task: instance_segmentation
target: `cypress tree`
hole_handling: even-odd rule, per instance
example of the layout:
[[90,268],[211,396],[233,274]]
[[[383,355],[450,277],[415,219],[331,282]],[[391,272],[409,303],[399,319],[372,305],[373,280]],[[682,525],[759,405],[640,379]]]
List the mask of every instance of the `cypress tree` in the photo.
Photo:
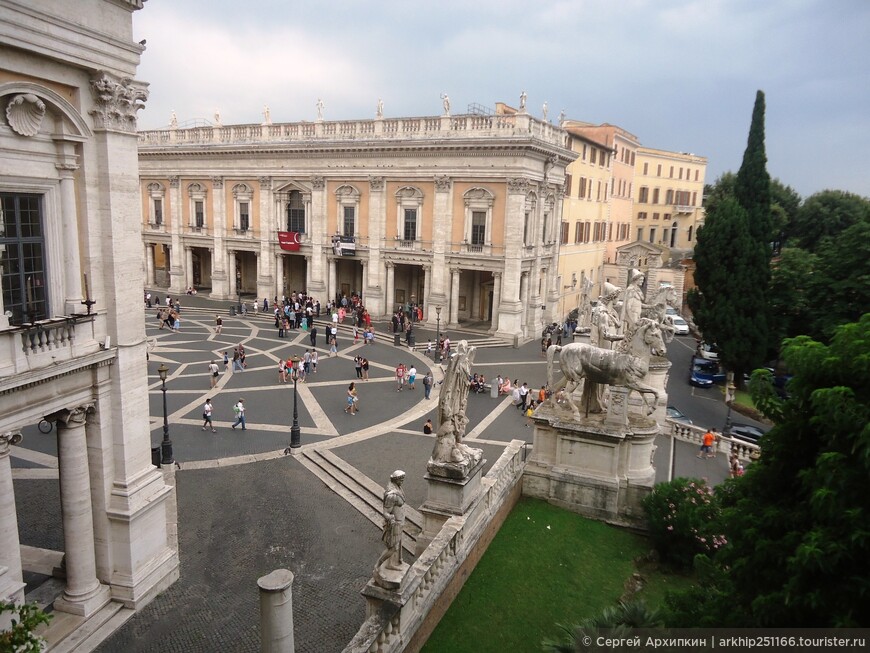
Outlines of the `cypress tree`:
[[765,117],[765,97],[762,90],[757,92],[748,139],[741,166],[737,174],[735,189],[736,198],[748,214],[750,229],[754,240],[767,244],[773,238],[771,219],[771,181],[766,166],[767,160],[766,156],[764,123]]

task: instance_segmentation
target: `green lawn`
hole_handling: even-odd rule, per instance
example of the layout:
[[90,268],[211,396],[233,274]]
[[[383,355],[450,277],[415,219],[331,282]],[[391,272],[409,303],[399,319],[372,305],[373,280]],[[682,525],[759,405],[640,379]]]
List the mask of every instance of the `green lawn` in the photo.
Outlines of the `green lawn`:
[[[555,507],[542,501],[524,498],[517,504],[459,594],[423,649],[423,653],[539,651],[542,639],[561,637],[557,623],[569,624],[599,612],[622,596],[624,583],[635,570],[633,560],[649,551],[650,546],[645,538]],[[683,587],[688,581],[654,572],[644,573],[651,583],[640,595],[651,605],[658,605],[667,589]]]

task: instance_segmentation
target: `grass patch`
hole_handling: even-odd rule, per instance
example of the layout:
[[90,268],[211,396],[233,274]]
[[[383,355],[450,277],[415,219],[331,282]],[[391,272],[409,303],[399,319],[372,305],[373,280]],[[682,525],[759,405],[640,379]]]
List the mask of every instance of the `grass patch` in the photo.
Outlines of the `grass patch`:
[[755,411],[755,405],[753,401],[749,392],[745,390],[737,390],[735,393],[735,403],[751,408]]
[[[624,583],[636,569],[633,560],[649,552],[650,544],[646,538],[581,516],[539,500],[522,498],[509,516],[459,594],[422,650],[426,653],[454,652],[501,653],[508,651],[538,651],[543,638],[560,636],[556,623],[571,624],[601,611],[604,607],[615,604],[624,591]],[[676,589],[683,581],[655,570],[641,570],[650,582],[640,594],[651,606],[658,606],[667,589]]]

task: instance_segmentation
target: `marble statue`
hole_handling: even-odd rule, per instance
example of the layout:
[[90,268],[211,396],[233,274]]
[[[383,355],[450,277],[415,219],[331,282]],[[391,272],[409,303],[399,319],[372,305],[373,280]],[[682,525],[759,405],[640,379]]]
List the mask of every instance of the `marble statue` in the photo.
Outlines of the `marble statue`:
[[324,104],[321,98],[318,98],[316,105],[317,115],[317,120],[322,122],[323,118],[323,112]]
[[266,125],[270,125],[272,124],[270,108],[268,106],[264,106],[264,110],[263,113],[264,117],[264,121],[263,124]]
[[522,91],[520,96],[519,111],[520,113],[525,112],[526,105],[527,95],[525,91]]
[[405,495],[402,487],[405,477],[405,472],[401,470],[395,470],[390,476],[389,482],[385,489],[383,499],[383,529],[382,540],[385,544],[386,548],[377,561],[373,573],[373,579],[376,585],[389,589],[394,589],[398,587],[407,570],[409,565],[402,560],[403,550],[403,531],[405,519],[404,514]]
[[383,101],[380,97],[377,102],[376,111],[376,117],[379,118],[383,118],[383,113],[384,105]]
[[466,412],[475,348],[462,339],[449,360],[440,396],[438,409],[439,425],[436,434],[436,442],[427,469],[431,475],[463,479],[482,457],[482,450],[469,447],[462,442],[468,421]]
[[671,317],[666,313],[669,306],[674,307],[677,296],[675,289],[671,286],[662,286],[651,299],[645,304],[641,312],[641,316],[649,318],[659,323],[661,327],[667,343],[672,341],[676,330],[672,322]]
[[542,108],[542,120],[545,122],[549,121],[548,120],[548,103],[545,101]]
[[562,109],[559,114],[558,121],[559,126],[563,125],[566,119],[566,114],[564,109]]
[[177,129],[178,127],[178,122],[176,114],[174,110],[171,112],[170,125],[170,129]]
[[222,127],[221,117],[219,111],[216,111],[214,115],[214,126],[217,127]]
[[646,307],[644,300],[644,292],[642,287],[645,280],[645,275],[636,269],[629,272],[629,284],[625,291],[622,313],[623,326],[626,333],[635,329],[641,317],[642,310]]
[[450,101],[449,97],[446,93],[442,93],[440,97],[441,97],[443,106],[444,114],[442,114],[446,116],[450,116]]
[[559,365],[566,379],[565,393],[566,403],[571,409],[576,419],[581,419],[580,408],[572,399],[572,394],[582,381],[615,386],[624,386],[643,395],[646,403],[646,395],[653,395],[655,400],[651,405],[647,402],[648,414],[654,412],[659,396],[658,390],[646,384],[644,380],[648,373],[651,355],[663,355],[665,345],[660,327],[656,322],[647,318],[641,318],[636,328],[626,333],[625,338],[616,350],[612,350],[585,343],[573,343],[563,346],[553,345],[547,349],[548,379],[550,386],[554,388],[553,369],[554,353],[560,353]]

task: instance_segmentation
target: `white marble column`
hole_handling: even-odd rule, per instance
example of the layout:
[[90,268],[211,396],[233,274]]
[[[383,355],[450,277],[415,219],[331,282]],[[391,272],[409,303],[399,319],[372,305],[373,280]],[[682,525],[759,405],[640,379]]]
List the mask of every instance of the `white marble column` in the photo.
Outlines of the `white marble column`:
[[0,598],[20,605],[24,600],[24,587],[21,558],[16,506],[12,475],[10,456],[11,445],[20,441],[22,435],[18,432],[0,433]]
[[451,286],[449,304],[450,310],[448,327],[453,328],[457,327],[459,323],[459,292],[460,270],[456,268],[450,270],[451,278]]
[[424,315],[424,322],[428,321],[431,310],[430,303],[431,290],[430,286],[431,282],[431,265],[427,264],[423,264],[424,278],[424,290],[423,295],[420,299],[423,305]]
[[146,247],[145,257],[146,261],[146,286],[152,288],[156,286],[155,271],[154,261],[155,245],[153,244],[147,244]]
[[66,586],[62,596],[55,601],[54,606],[57,610],[88,617],[106,604],[110,598],[108,587],[101,585],[96,575],[95,546],[86,432],[87,413],[93,406],[80,406],[69,410],[64,410],[55,414],[57,431],[61,508],[63,525],[66,574]]
[[185,271],[184,269],[185,277],[185,289],[193,286],[193,256],[192,247],[185,247]]
[[77,209],[74,173],[79,167],[73,164],[57,164],[60,176],[60,199],[62,220],[63,264],[65,292],[65,303],[64,308],[65,314],[77,313],[82,311],[82,271],[80,262]]
[[491,315],[491,327],[490,332],[495,333],[498,328],[499,311],[501,300],[502,276],[502,272],[493,272],[493,277],[494,281],[493,288],[493,299]]
[[337,289],[337,262],[335,257],[329,257],[328,296],[330,300],[334,299],[336,297]]
[[169,276],[170,280],[169,293],[174,294],[182,294],[186,289],[184,284],[185,274],[183,267],[182,232],[183,228],[182,219],[182,196],[180,190],[180,178],[176,176],[170,176],[170,195],[171,244]]
[[520,288],[521,318],[520,323],[523,336],[527,336],[527,319],[529,307],[528,305],[529,283],[529,271],[522,271],[520,275]]
[[227,252],[227,275],[228,291],[231,299],[237,296],[237,285],[236,254],[235,250],[229,249]]
[[[229,295],[226,265],[225,237],[228,220],[226,214],[226,202],[223,177],[216,176],[212,178],[214,209],[212,222],[214,239],[213,246],[211,281],[212,288],[211,297],[215,299],[226,299]],[[233,224],[231,219],[228,224]]]
[[281,297],[284,293],[284,256],[280,252],[276,254],[276,271],[275,296]]
[[385,315],[389,316],[392,315],[395,309],[395,268],[392,262],[385,263],[386,273],[385,306]]

